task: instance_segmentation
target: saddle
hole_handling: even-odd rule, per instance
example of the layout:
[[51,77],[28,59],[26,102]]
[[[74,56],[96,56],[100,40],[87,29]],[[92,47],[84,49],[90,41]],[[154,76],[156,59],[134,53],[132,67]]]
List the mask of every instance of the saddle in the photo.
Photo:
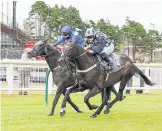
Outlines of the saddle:
[[117,55],[113,53],[108,56],[110,61],[110,63],[109,63],[103,59],[100,55],[96,55],[98,59],[100,68],[101,68],[101,70],[110,72],[114,72],[121,69],[121,65],[119,63],[119,56],[117,56]]
[[110,71],[112,68],[112,64],[107,62],[108,61],[106,61],[99,55],[97,55],[97,56],[101,70],[108,71]]

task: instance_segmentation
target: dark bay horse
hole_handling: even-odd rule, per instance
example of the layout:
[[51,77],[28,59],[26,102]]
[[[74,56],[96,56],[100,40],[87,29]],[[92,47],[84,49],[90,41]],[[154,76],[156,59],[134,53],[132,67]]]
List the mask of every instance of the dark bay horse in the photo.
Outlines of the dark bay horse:
[[[30,52],[28,52],[28,57],[30,58],[39,56],[44,57],[45,57],[46,62],[47,62],[49,67],[53,74],[53,81],[57,86],[58,87],[56,93],[55,97],[53,101],[52,108],[50,114],[49,114],[50,116],[54,114],[54,110],[57,103],[61,94],[65,95],[66,89],[67,87],[75,85],[76,78],[75,77],[69,69],[71,68],[64,67],[56,69],[58,67],[57,62],[57,61],[60,57],[60,55],[61,55],[59,51],[55,49],[51,46],[48,43],[47,45],[47,40],[43,40],[45,41],[40,41],[34,46]],[[70,97],[68,97],[68,101],[71,106],[79,113],[82,113],[78,107],[71,101]],[[55,69],[56,70],[54,72],[53,69]],[[71,80],[70,81],[68,80],[67,79],[67,78]],[[61,113],[60,114],[61,116]]]
[[[132,76],[136,73],[138,73],[144,80],[146,84],[151,86],[154,84],[143,74],[144,73],[135,66],[137,65],[134,65],[129,57],[123,54],[119,56],[120,65],[123,67],[119,70],[111,73],[109,73],[100,69],[99,62],[96,56],[94,56],[86,51],[81,47],[78,45],[74,43],[70,43],[64,46],[64,55],[61,56],[59,60],[60,65],[62,65],[62,63],[74,62],[76,65],[77,71],[77,75],[80,80],[79,83],[82,87],[89,87],[90,91],[89,92],[84,98],[84,102],[89,106],[89,99],[97,94],[101,92],[104,87],[110,87],[114,85],[120,81],[120,85],[118,94],[114,100],[106,107],[109,108],[118,101],[121,101],[123,98],[123,91],[127,83]],[[106,96],[104,93],[104,99],[101,105],[98,109],[91,117],[97,117],[97,115],[99,115],[103,108],[106,103]],[[73,92],[73,88],[75,91],[75,87],[74,87],[65,95],[64,102],[66,102],[68,95],[69,97],[70,92]],[[106,88],[104,90],[106,93]]]
[[[56,49],[52,46],[48,44],[47,45],[47,40],[42,40],[35,44],[35,45],[29,53],[28,51],[28,57],[30,58],[39,56],[44,57],[47,63],[53,74],[53,82],[57,85],[57,89],[55,97],[53,101],[52,108],[50,113],[49,116],[52,116],[54,113],[55,107],[59,99],[61,94],[65,95],[66,89],[69,87],[74,87],[79,90],[77,92],[81,91],[85,91],[87,89],[79,89],[79,86],[77,82],[76,84],[76,76],[74,72],[75,68],[76,67],[72,64],[74,63],[70,63],[62,67],[59,67],[57,63],[57,61],[60,57],[61,53]],[[79,109],[71,100],[69,96],[68,96],[67,100],[72,107],[79,113],[83,113]],[[95,109],[99,107],[93,104],[91,109]],[[61,110],[60,114],[61,116],[65,114],[65,113],[66,112]],[[113,86],[112,90],[116,95],[117,93]],[[109,92],[109,90],[106,91]],[[109,111],[107,110],[106,110],[107,112]],[[62,105],[63,107],[63,104]]]

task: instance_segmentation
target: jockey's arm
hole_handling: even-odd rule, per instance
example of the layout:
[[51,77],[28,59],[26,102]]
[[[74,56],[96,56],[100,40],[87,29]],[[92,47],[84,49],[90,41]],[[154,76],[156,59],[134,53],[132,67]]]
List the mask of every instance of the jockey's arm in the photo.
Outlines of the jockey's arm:
[[83,47],[84,45],[84,40],[81,35],[77,32],[74,32],[73,37],[72,35],[71,41],[76,42],[78,42],[76,43]]
[[92,44],[89,43],[88,40],[85,40],[84,47],[85,51],[86,50],[91,48]]
[[62,37],[60,40],[53,44],[54,48],[55,47],[58,45],[59,45],[65,41],[65,38]]
[[106,39],[107,41],[107,36],[103,33],[101,33],[97,35],[96,39],[90,49],[94,51],[96,54],[100,54],[103,50],[107,42]]
[[94,51],[94,53],[100,54],[103,50],[104,49],[104,45],[102,44],[98,44],[95,46],[93,45],[89,48]]

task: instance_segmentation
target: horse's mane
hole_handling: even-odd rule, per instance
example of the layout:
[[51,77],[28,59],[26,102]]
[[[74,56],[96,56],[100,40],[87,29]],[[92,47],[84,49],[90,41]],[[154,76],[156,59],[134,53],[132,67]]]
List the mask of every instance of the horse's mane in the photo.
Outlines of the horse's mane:
[[53,54],[57,52],[59,53],[59,52],[55,47],[48,43],[47,42],[47,47],[48,47],[54,51],[50,54]]
[[56,50],[51,44],[47,43],[48,48],[49,47],[55,51]]

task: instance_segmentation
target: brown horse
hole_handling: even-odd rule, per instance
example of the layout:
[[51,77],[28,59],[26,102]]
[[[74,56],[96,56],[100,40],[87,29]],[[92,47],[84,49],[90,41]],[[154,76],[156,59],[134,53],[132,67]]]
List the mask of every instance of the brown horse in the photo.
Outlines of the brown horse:
[[[119,70],[111,73],[109,73],[100,69],[99,62],[96,56],[94,56],[86,51],[81,47],[78,45],[73,43],[65,45],[64,48],[64,55],[61,56],[59,60],[60,65],[64,65],[65,63],[74,62],[76,65],[77,71],[77,75],[80,80],[79,81],[80,87],[84,87],[90,89],[89,93],[84,97],[84,102],[88,105],[86,106],[90,107],[89,99],[99,93],[105,88],[104,90],[106,93],[106,87],[110,87],[114,85],[120,81],[120,85],[118,94],[114,100],[106,107],[109,108],[118,101],[120,101],[124,99],[123,95],[123,91],[127,83],[132,76],[136,73],[138,73],[144,80],[146,84],[152,86],[153,84],[142,72],[141,70],[140,70],[134,65],[129,57],[123,54],[119,56],[120,65],[123,67]],[[106,102],[106,95],[104,95],[104,99],[101,105],[98,109],[91,117],[97,117],[97,115],[99,115],[103,108]],[[64,101],[66,103],[67,98],[71,92],[75,92],[75,88],[71,88],[65,96]]]

